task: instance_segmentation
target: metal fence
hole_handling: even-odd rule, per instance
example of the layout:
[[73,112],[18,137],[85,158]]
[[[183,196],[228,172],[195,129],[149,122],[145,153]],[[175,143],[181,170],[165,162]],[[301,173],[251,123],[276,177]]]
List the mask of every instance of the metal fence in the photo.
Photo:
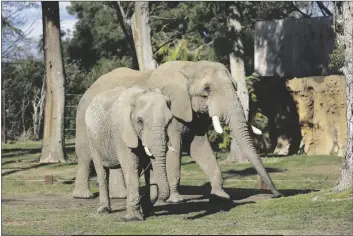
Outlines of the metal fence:
[[[75,135],[76,124],[75,122],[77,107],[80,100],[83,94],[66,94],[66,99],[64,123],[64,137],[67,138],[73,138]],[[7,143],[7,139],[8,139],[6,126],[7,120],[6,101],[6,97],[5,90],[2,90],[1,93],[1,139],[2,143]]]
[[75,136],[76,124],[76,113],[78,104],[83,94],[66,94],[66,103],[65,107],[64,128],[65,126],[64,134],[65,138],[72,138]]

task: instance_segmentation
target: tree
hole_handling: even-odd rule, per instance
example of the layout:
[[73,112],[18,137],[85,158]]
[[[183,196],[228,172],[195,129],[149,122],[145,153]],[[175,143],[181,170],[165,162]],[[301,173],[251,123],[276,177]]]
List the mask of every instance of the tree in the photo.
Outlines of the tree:
[[[242,105],[247,121],[249,117],[249,94],[246,83],[245,78],[244,54],[244,50],[243,43],[241,37],[241,31],[242,25],[241,18],[242,18],[240,13],[239,4],[236,3],[229,6],[231,14],[228,21],[230,35],[233,35],[233,49],[231,53],[230,51],[229,57],[231,74],[237,85],[237,94]],[[234,161],[243,162],[247,162],[247,160],[241,152],[237,145],[236,140],[231,140],[230,152],[225,162],[236,162]]]
[[44,163],[57,162],[65,162],[64,145],[65,147],[64,132],[64,117],[65,95],[65,90],[64,69],[61,48],[60,27],[59,4],[56,0],[52,2],[44,1],[42,3],[43,28],[44,42],[44,53],[46,74],[45,87],[46,93],[44,115],[44,127],[43,142],[40,159],[40,162]]
[[[113,1],[115,2],[109,2],[113,8],[115,8],[116,13],[118,21],[123,32],[125,36],[126,42],[127,43],[130,50],[133,61],[133,68],[138,69],[138,61],[135,48],[134,41],[132,34],[132,32],[128,32],[127,27],[124,25],[126,24],[130,25],[130,29],[132,29],[131,27],[131,23],[130,16],[127,15],[124,10],[123,7],[120,2],[119,2]],[[128,6],[128,10],[131,11],[132,5],[133,7],[132,1]]]
[[340,179],[335,189],[337,191],[342,191],[349,188],[353,186],[353,182],[352,178],[353,172],[353,44],[353,2],[346,1],[342,3],[343,17],[343,28],[344,26],[343,35],[343,42],[345,47],[344,52],[344,57],[345,59],[343,69],[343,73],[345,77],[346,83],[347,109],[346,115],[347,123],[347,135],[346,148],[345,161],[343,166],[341,169],[341,174]]
[[38,6],[37,3],[31,2],[18,2],[4,1],[0,3],[2,7],[1,22],[1,28],[2,38],[1,42],[2,48],[1,55],[2,59],[8,61],[18,59],[22,56],[23,52],[22,52],[26,44],[30,43],[30,40],[26,38],[25,34],[29,31],[33,29],[33,23],[36,21],[33,18],[33,22],[30,27],[23,30],[20,29],[20,27],[25,25],[26,21],[23,16],[23,11],[30,8]]
[[[78,20],[75,26],[75,29],[72,34],[72,38],[67,41],[67,49],[62,52],[66,54],[66,62],[77,65],[80,72],[85,75],[82,82],[84,89],[80,92],[82,93],[98,78],[102,75],[116,68],[121,67],[137,68],[134,64],[132,59],[131,50],[126,42],[126,37],[121,29],[121,26],[118,20],[116,8],[112,2],[71,2],[71,4],[67,9],[69,13],[76,16]],[[125,1],[120,4],[124,5]]]
[[[6,127],[9,140],[10,139],[24,139],[33,138],[37,139],[35,132],[41,129],[40,121],[42,117],[39,112],[34,115],[35,110],[33,106],[33,101],[38,105],[37,109],[41,109],[42,105],[37,103],[40,95],[39,95],[44,78],[44,65],[42,61],[30,57],[26,59],[17,59],[10,62],[2,62],[2,88],[6,93],[5,101],[3,101],[7,111],[6,114]],[[38,126],[34,129],[34,123]],[[33,121],[34,116],[35,116],[37,120]]]
[[149,23],[150,14],[149,13],[149,2],[140,2],[136,1],[135,4],[135,11],[132,17],[132,26],[131,24],[132,29],[135,46],[136,53],[140,71],[154,69],[156,68],[156,63],[153,57],[151,41],[151,33],[150,35],[151,29]]

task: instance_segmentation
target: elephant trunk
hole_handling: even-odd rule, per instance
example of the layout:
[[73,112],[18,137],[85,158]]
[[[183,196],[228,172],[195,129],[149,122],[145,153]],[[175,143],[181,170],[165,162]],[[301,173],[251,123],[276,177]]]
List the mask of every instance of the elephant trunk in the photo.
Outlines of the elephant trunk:
[[[229,126],[231,131],[230,135],[235,141],[240,149],[242,153],[250,162],[254,167],[264,182],[274,195],[276,197],[281,195],[274,185],[264,166],[262,161],[260,157],[257,153],[253,144],[252,140],[250,136],[249,129],[242,106],[239,99],[234,91],[227,90],[222,94],[224,101],[233,101],[229,104],[228,102],[224,107],[210,107],[210,114],[212,118],[213,123],[213,125],[217,127],[219,122],[217,118],[213,118],[218,116],[222,117]],[[221,128],[216,128],[220,131],[221,131]],[[213,104],[219,104],[218,102]]]
[[234,102],[234,104],[230,110],[225,114],[229,114],[227,119],[231,130],[231,136],[236,142],[241,151],[254,167],[264,182],[274,195],[276,197],[281,195],[273,183],[272,180],[266,170],[260,157],[257,153],[250,136],[249,129],[248,125],[245,118],[244,112],[239,100]]
[[156,181],[158,186],[158,195],[159,199],[163,200],[167,200],[169,197],[170,193],[169,189],[169,185],[167,177],[166,166],[166,136],[164,130],[162,131],[158,130],[153,132],[153,139],[151,147],[152,154],[153,154],[155,159],[152,162],[153,169],[156,177]]

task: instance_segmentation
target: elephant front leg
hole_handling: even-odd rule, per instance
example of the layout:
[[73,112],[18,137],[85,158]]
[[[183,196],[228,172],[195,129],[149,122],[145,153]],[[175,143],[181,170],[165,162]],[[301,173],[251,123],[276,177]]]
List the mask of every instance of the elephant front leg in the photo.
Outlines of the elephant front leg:
[[110,213],[111,211],[109,195],[108,182],[109,169],[104,167],[99,157],[97,156],[98,157],[93,157],[93,160],[97,174],[97,178],[99,185],[99,206],[97,212],[100,213]]
[[154,176],[153,170],[150,168],[146,169],[148,170],[145,169],[144,175],[146,186],[146,191],[144,197],[143,195],[140,201],[140,204],[143,210],[143,213],[145,217],[151,214],[153,207],[153,206],[156,202],[158,198],[158,189],[156,180]]
[[180,184],[181,170],[181,135],[177,125],[177,121],[173,119],[172,123],[168,129],[169,142],[166,157],[166,162],[167,176],[170,188],[170,196],[167,202],[176,203],[184,201],[184,198],[178,193],[178,188]]
[[118,169],[110,169],[109,180],[109,190],[110,198],[124,199],[127,195],[125,182],[122,169],[120,168],[116,168]]
[[168,180],[170,187],[170,196],[167,202],[176,203],[185,201],[184,200],[184,199],[179,193],[178,188],[180,184],[181,170],[181,162],[180,147],[178,147],[174,148],[172,145],[173,150],[169,149],[167,152],[167,157],[166,161],[167,169],[167,174]]
[[118,155],[122,157],[120,161],[126,183],[127,189],[127,206],[126,204],[127,212],[124,218],[125,221],[140,221],[144,220],[140,203],[139,183],[138,164],[138,158],[134,154],[130,152],[125,155]]
[[230,199],[230,196],[224,191],[223,186],[223,180],[220,168],[217,161],[209,142],[206,135],[200,136],[195,135],[191,143],[190,148],[190,155],[200,167],[208,177],[210,181],[211,185],[211,194],[212,194],[224,199]]

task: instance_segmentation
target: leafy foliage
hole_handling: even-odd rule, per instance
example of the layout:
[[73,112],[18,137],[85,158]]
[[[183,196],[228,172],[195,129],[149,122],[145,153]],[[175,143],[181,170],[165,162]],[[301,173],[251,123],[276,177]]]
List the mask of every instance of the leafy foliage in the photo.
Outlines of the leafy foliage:
[[68,9],[69,13],[76,15],[78,19],[72,39],[68,42],[67,49],[67,54],[68,62],[75,62],[83,70],[87,73],[87,79],[86,84],[91,83],[101,75],[108,72],[112,69],[123,66],[130,67],[132,62],[130,53],[123,34],[118,23],[115,10],[102,2],[72,2],[70,7]]
[[331,73],[341,73],[339,70],[343,67],[344,63],[344,49],[336,40],[334,46],[334,47],[332,52],[329,57],[329,63],[328,67]]

